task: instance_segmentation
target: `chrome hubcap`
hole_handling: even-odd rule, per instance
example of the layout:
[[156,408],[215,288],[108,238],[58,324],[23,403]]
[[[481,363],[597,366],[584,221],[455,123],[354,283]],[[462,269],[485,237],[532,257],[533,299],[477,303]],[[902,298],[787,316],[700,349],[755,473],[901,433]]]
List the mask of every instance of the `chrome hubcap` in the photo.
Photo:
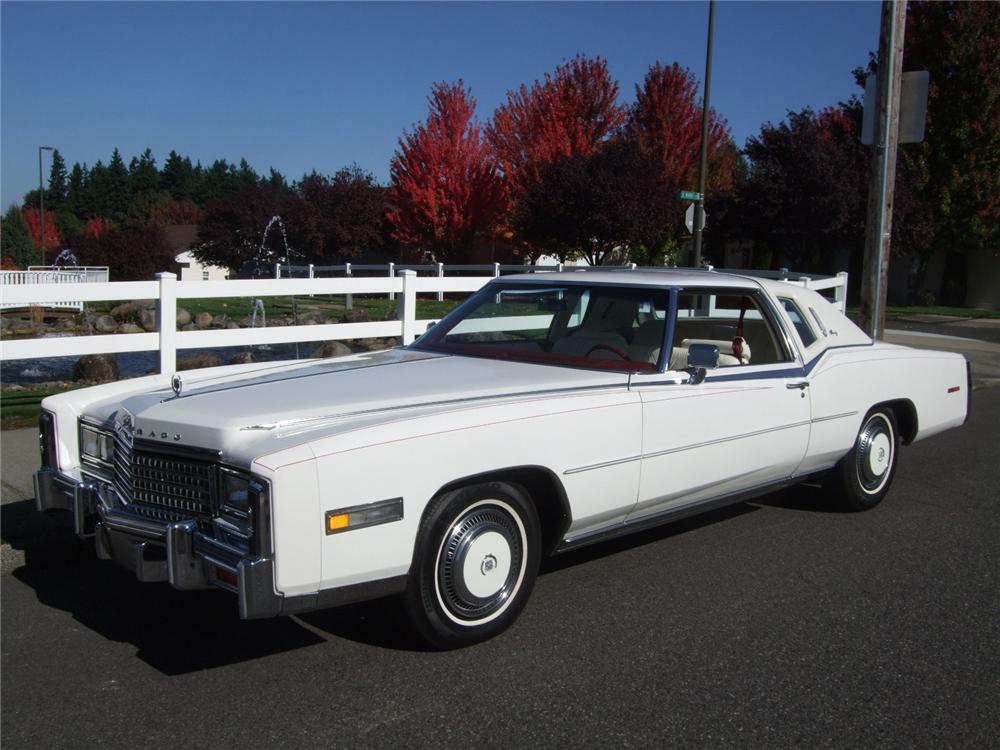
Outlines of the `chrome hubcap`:
[[524,555],[520,526],[507,510],[494,504],[482,504],[469,509],[453,523],[440,549],[437,566],[438,587],[442,602],[453,616],[462,620],[481,620],[499,611],[507,602],[520,583]]
[[893,460],[894,437],[891,425],[882,415],[875,415],[865,426],[859,436],[857,455],[857,473],[862,488],[869,493],[878,492],[887,481]]

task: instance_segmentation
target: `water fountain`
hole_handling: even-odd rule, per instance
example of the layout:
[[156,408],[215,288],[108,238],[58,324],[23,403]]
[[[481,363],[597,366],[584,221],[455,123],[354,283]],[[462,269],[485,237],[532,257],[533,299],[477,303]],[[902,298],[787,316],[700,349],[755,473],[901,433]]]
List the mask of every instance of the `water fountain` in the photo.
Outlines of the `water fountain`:
[[56,257],[53,263],[53,265],[60,268],[65,267],[79,267],[79,259],[69,247],[61,251]]
[[[277,224],[280,229],[283,245],[285,251],[283,261],[289,268],[289,276],[291,276],[291,261],[292,251],[288,243],[286,227],[279,214],[273,215],[265,227],[257,256],[258,261],[263,260],[267,252],[266,247],[267,238],[272,227]],[[292,299],[292,311],[293,325],[297,325],[297,305],[296,298],[293,294]],[[252,320],[256,320],[257,305],[259,305],[263,317],[263,302],[258,299],[255,303]],[[297,360],[300,356],[299,343],[295,342],[295,356]],[[264,324],[266,328],[266,318]]]

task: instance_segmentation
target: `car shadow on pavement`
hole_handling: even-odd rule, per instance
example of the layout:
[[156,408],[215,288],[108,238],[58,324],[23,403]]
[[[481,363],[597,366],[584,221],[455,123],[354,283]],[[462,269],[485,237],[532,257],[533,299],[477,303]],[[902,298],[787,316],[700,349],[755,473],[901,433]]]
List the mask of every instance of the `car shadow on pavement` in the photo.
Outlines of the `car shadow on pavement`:
[[23,554],[23,560],[10,575],[33,590],[40,604],[67,612],[80,624],[108,640],[134,644],[138,658],[166,675],[178,675],[224,666],[325,642],[323,638],[290,618],[249,621],[240,621],[235,595],[217,590],[179,592],[165,583],[142,583],[113,563],[96,559],[92,541],[79,541],[70,527],[68,514],[35,512],[33,501],[2,505],[3,541]]
[[763,506],[794,511],[802,511],[829,514],[842,514],[850,512],[837,504],[836,498],[832,497],[824,487],[817,483],[803,483],[749,501],[751,505]]
[[[406,623],[400,598],[393,597],[275,619],[240,621],[234,595],[218,590],[180,592],[163,583],[141,583],[113,563],[96,559],[92,542],[78,540],[70,527],[68,513],[37,514],[32,501],[3,505],[0,521],[4,541],[24,554],[23,564],[13,570],[14,578],[32,588],[41,604],[68,612],[77,622],[109,640],[134,644],[139,658],[165,675],[177,675],[215,668],[322,643],[332,637],[389,650],[426,651],[427,647],[414,636]],[[762,497],[748,503],[740,503],[544,559],[539,574],[544,575],[657,542],[761,510],[763,506],[793,510],[830,512],[829,502],[820,488],[803,485]]]

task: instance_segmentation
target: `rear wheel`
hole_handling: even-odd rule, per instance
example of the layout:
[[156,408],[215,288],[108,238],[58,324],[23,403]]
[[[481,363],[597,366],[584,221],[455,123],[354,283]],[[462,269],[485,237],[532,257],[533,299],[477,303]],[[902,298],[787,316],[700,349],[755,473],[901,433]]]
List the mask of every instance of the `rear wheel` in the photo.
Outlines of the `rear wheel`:
[[877,407],[867,414],[858,433],[853,449],[837,464],[831,475],[830,489],[837,494],[840,504],[848,510],[857,511],[867,510],[879,504],[889,490],[896,468],[900,440],[895,418],[890,408]]
[[518,617],[532,591],[538,568],[541,536],[537,513],[530,499],[522,489],[510,484],[495,482],[474,485],[443,494],[434,500],[422,521],[405,601],[409,616],[419,634],[431,645],[438,648],[453,648],[485,640],[503,631]]

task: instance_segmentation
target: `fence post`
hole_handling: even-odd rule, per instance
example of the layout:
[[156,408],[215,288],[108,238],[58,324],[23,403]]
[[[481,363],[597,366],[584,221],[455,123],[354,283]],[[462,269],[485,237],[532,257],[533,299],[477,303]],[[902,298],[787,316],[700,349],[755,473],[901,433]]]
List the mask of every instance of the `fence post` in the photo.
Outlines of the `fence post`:
[[557,265],[557,272],[561,272],[564,270],[564,266],[562,262],[558,262]]
[[314,264],[310,263],[308,267],[308,278],[310,279],[314,279]]
[[637,264],[633,262],[634,263],[630,263],[630,270],[634,271],[637,267]]
[[397,302],[397,316],[401,323],[402,345],[408,345],[414,341],[417,336],[416,325],[416,293],[414,281],[417,273],[411,269],[399,271],[398,275],[402,281],[402,293]]
[[[444,278],[444,264],[440,262],[436,265],[438,266],[437,272],[438,278]],[[437,294],[437,299],[440,303],[444,301],[444,294],[443,290],[439,290]]]
[[281,270],[280,263],[275,263],[275,279],[280,279],[281,277]]
[[169,272],[156,273],[159,284],[159,295],[157,307],[157,328],[159,335],[159,370],[161,374],[169,374],[176,371],[176,311],[177,307],[176,286],[177,276]]
[[846,315],[847,311],[848,272],[838,272],[837,277],[841,283],[835,289],[835,300],[841,312]]
[[[391,279],[396,276],[395,267],[395,263],[391,261],[388,265],[388,275]],[[390,292],[388,297],[391,301],[395,299],[395,292]]]
[[[493,278],[499,278],[500,274],[500,264],[495,262],[493,263],[494,269],[493,274]],[[501,302],[501,295],[497,294],[495,297],[495,304],[499,305]]]
[[805,276],[800,276],[799,281],[805,289],[810,289],[809,283],[810,285],[810,278]]
[[[353,308],[353,296],[351,293],[347,293],[345,299],[345,310],[349,310]],[[345,275],[347,279],[352,277],[351,263],[346,261],[345,266]]]

